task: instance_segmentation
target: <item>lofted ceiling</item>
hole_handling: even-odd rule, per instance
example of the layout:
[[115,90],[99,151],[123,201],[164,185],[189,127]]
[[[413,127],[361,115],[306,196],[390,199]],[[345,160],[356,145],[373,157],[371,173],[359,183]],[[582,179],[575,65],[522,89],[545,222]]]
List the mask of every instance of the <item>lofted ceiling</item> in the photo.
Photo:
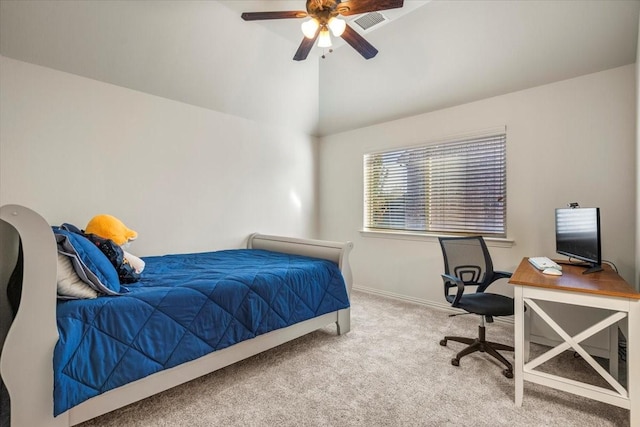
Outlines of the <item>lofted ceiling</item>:
[[2,0],[0,7],[0,51],[2,55],[226,113],[295,128],[321,136],[482,99],[636,62],[640,0],[497,0],[431,0],[406,0],[403,8],[382,12],[390,20],[375,30],[362,34],[380,51],[374,59],[366,60],[338,39],[331,54],[315,47],[307,61],[296,62],[291,59],[302,39],[299,19],[245,22],[240,19],[240,12],[304,10],[305,0],[138,1],[28,1]]

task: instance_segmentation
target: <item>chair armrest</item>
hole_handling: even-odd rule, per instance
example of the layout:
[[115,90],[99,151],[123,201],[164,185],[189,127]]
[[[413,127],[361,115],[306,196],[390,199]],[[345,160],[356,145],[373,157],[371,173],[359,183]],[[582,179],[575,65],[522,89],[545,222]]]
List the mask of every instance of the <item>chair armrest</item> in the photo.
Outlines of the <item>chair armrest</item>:
[[494,271],[494,280],[496,280],[504,278],[510,278],[512,277],[512,273],[511,272],[501,271]]
[[493,271],[493,275],[491,277],[491,281],[484,286],[479,286],[476,292],[484,292],[491,284],[500,279],[503,279],[512,277],[512,273],[511,272],[501,271]]
[[452,307],[457,307],[458,303],[464,292],[465,286],[464,282],[458,278],[452,275],[446,274],[440,274],[444,282],[444,287],[445,297],[447,297],[449,288],[454,286],[451,283],[455,284],[457,287],[457,292],[453,302],[452,303]]

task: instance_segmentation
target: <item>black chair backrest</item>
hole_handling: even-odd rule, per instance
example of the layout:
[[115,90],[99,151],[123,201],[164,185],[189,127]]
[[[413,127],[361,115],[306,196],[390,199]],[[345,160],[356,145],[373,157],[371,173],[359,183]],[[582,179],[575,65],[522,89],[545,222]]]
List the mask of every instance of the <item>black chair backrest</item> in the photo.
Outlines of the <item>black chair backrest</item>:
[[482,236],[470,236],[468,237],[453,237],[439,238],[444,260],[445,273],[456,277],[463,281],[466,285],[478,285],[478,292],[483,292],[486,287],[491,283],[493,274],[493,265],[486,245]]

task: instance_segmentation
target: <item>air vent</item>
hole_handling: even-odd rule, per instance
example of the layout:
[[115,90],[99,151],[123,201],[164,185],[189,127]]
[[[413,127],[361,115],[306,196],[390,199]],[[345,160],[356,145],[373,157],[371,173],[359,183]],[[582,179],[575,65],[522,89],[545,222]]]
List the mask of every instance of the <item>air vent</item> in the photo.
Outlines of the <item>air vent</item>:
[[389,20],[382,13],[376,12],[370,12],[353,20],[352,22],[358,25],[361,30],[366,31],[370,30],[384,23]]

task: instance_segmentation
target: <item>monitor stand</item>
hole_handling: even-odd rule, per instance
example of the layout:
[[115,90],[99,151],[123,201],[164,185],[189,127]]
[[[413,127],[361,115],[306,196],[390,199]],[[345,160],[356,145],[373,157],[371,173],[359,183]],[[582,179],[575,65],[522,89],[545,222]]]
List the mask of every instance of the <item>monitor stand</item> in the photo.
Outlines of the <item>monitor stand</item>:
[[581,273],[584,274],[588,274],[603,271],[603,267],[599,264],[595,264],[587,262],[574,262],[566,260],[555,260],[555,262],[561,265],[568,265],[580,267],[584,267],[586,270]]
[[588,264],[591,266],[581,273],[583,274],[588,274],[598,272],[603,270],[602,266],[599,264]]

